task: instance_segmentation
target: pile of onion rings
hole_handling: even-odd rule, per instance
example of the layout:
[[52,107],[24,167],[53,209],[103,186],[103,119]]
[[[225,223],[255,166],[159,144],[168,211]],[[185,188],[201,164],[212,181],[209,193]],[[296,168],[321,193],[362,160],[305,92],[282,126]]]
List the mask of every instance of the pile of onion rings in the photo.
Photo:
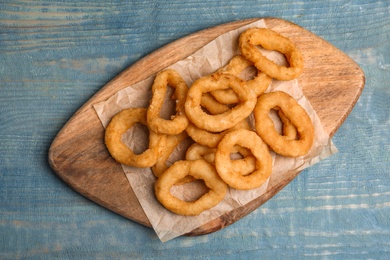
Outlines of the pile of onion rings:
[[[234,56],[227,64],[210,75],[206,75],[194,81],[191,86],[187,86],[181,76],[174,69],[166,69],[157,74],[152,86],[152,97],[148,108],[134,108],[121,111],[112,118],[105,131],[105,144],[112,157],[119,163],[136,167],[150,167],[156,179],[155,192],[157,200],[167,209],[176,214],[194,216],[214,207],[223,200],[229,187],[238,190],[250,190],[262,186],[272,174],[272,152],[287,157],[305,156],[314,144],[314,127],[308,114],[293,97],[282,91],[266,92],[273,80],[290,80],[299,77],[303,70],[303,62],[302,55],[291,40],[269,29],[251,28],[242,33],[239,38],[238,44],[241,55]],[[130,149],[121,139],[123,134],[137,124],[141,124],[147,127],[150,145],[143,152],[138,154]],[[194,201],[185,201],[176,197],[171,194],[171,187],[194,181],[201,178],[209,190]],[[257,45],[269,50],[275,50],[285,55],[289,66],[281,66],[264,57]],[[174,89],[172,97],[175,102],[175,114],[168,119],[162,118],[161,113],[166,98],[168,86]],[[172,161],[171,156],[188,139],[190,144],[186,147],[184,155]],[[275,129],[275,119],[270,118],[271,111],[275,111],[283,127],[279,130]],[[242,76],[242,72],[249,68],[255,69],[254,76],[249,79]],[[249,117],[253,115],[254,122],[251,126]]]

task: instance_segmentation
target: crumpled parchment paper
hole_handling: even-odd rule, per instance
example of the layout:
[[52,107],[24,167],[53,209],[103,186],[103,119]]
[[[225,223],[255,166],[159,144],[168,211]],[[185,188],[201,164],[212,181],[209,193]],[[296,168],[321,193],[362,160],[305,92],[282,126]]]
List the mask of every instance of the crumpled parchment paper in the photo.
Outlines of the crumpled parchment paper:
[[[257,189],[246,191],[240,191],[230,188],[224,200],[213,208],[197,216],[192,217],[176,215],[163,207],[155,198],[154,189],[155,178],[150,168],[138,168],[122,165],[124,172],[142,207],[160,240],[164,242],[189,232],[217,218],[225,213],[248,203],[266,192],[269,180]],[[267,27],[262,19],[256,22],[224,34],[214,40],[192,55],[174,64],[169,68],[176,69],[190,87],[194,80],[203,76],[211,74],[224,65],[235,55],[239,54],[238,45],[238,36],[246,29],[252,27]],[[274,80],[267,91],[283,90],[293,96],[308,113],[314,123],[315,131],[315,143],[308,154],[298,158],[288,158],[273,154],[273,175],[280,175],[302,170],[320,161],[337,152],[337,149],[323,128],[319,119],[308,101],[303,94],[297,80],[287,81],[280,81]],[[135,107],[148,107],[152,95],[151,88],[155,77],[151,77],[143,81],[119,91],[107,100],[93,106],[105,128],[113,115],[126,108]],[[145,133],[141,130],[131,129],[121,139],[132,149],[142,151],[145,147]],[[202,194],[203,190],[199,184],[195,183],[184,186],[176,187],[172,190],[173,194],[181,198],[190,198]],[[270,51],[264,51],[267,57],[281,64],[285,63],[284,56],[279,53]],[[178,150],[169,158],[173,161],[184,154],[185,148]],[[275,118],[275,124],[277,128],[279,123]]]

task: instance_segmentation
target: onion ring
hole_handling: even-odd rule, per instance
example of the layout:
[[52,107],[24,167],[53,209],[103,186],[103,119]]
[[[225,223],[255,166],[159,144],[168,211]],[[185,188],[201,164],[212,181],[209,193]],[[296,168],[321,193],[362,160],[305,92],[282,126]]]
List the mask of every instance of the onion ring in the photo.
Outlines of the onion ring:
[[186,160],[193,161],[202,159],[211,164],[215,164],[214,163],[216,148],[213,148],[202,145],[198,143],[194,143],[187,149],[186,154]]
[[[239,47],[243,56],[247,59],[253,62],[256,68],[274,78],[280,80],[290,80],[299,77],[303,70],[303,66],[304,64],[302,54],[293,43],[291,40],[272,30],[264,28],[250,28],[241,34],[239,38]],[[268,50],[275,50],[285,55],[286,58],[289,64],[289,67],[278,65],[264,56],[256,46],[259,45]]]
[[231,131],[242,128],[246,129],[250,129],[250,126],[246,119],[245,119],[240,122],[232,127],[221,132],[212,132],[199,128],[195,125],[191,123],[187,126],[186,130],[189,136],[196,142],[202,145],[209,147],[217,147],[218,143],[220,142],[224,135]]
[[[256,131],[261,138],[267,143],[272,150],[281,155],[289,157],[296,157],[304,155],[308,153],[312,146],[314,141],[314,127],[312,122],[306,111],[301,107],[295,99],[285,92],[279,91],[262,94],[258,99],[258,101],[254,110],[255,126]],[[288,137],[280,135],[275,129],[273,120],[269,116],[270,110],[275,108],[282,110],[283,114],[289,119],[291,123],[296,129],[298,135],[298,139],[290,140]]]
[[[221,179],[215,169],[215,167],[203,160],[188,161],[183,160],[176,162],[158,178],[155,184],[155,193],[158,201],[166,208],[176,214],[190,216],[195,216],[200,214],[204,211],[210,209],[220,203],[225,196],[228,188],[226,184]],[[190,202],[184,201],[172,195],[170,191],[171,187],[187,175],[192,176],[197,179],[203,179],[206,185],[209,189],[209,191],[198,199]]]
[[[216,73],[209,76],[202,77],[193,83],[188,92],[185,104],[185,111],[190,121],[200,128],[214,132],[220,132],[232,127],[250,115],[256,103],[256,95],[253,90],[247,88],[245,82],[236,76],[222,73]],[[207,115],[202,109],[200,104],[203,93],[205,93],[219,89],[228,89],[230,86],[240,99],[239,103],[231,109],[223,113],[215,115]]]
[[230,108],[226,104],[222,104],[215,99],[210,93],[204,93],[201,97],[201,101],[200,103],[201,107],[202,107],[212,114],[218,114],[223,113],[229,110]]
[[[232,164],[231,165],[235,172],[239,172],[243,175],[247,175],[254,171],[256,166],[255,163],[255,159],[250,152],[246,149],[240,146],[235,146],[231,153],[242,155],[243,159],[236,159],[232,160]],[[202,159],[211,164],[215,164],[215,154],[218,148],[212,148],[198,144],[199,143],[195,143],[188,148],[186,155],[186,160],[197,160]]]
[[[257,188],[259,187],[268,179],[272,172],[272,158],[267,146],[255,132],[249,130],[241,129],[240,130],[232,131],[225,135],[219,144],[215,156],[215,164],[217,171],[220,176],[229,186],[238,190],[247,190]],[[256,160],[255,164],[256,164],[255,170],[249,174],[245,175],[241,174],[239,171],[235,171],[232,166],[232,162],[230,155],[236,145],[249,149],[252,153]]]
[[131,166],[140,167],[150,167],[154,165],[158,157],[162,151],[162,147],[161,145],[165,140],[166,136],[157,133],[150,129],[149,130],[149,147],[142,154],[136,154],[121,141],[122,135],[137,123],[147,126],[146,114],[148,110],[145,108],[132,108],[126,109],[118,113],[112,118],[105,131],[105,143],[108,150],[112,157],[119,163]]
[[290,119],[287,118],[282,111],[282,110],[279,109],[278,112],[279,118],[280,118],[283,125],[282,128],[282,132],[286,139],[291,140],[295,140],[299,137],[298,136],[297,130],[291,122]]
[[[243,147],[236,145],[233,150],[231,156],[232,158],[231,163],[233,171],[238,172],[242,175],[248,175],[255,171],[256,167],[256,159],[249,150]],[[233,159],[234,155],[239,155],[243,158],[241,159]]]
[[[244,119],[233,127],[221,132],[211,132],[197,127],[197,126],[190,122],[187,127],[186,130],[189,136],[196,142],[202,145],[209,147],[216,147],[224,135],[228,132],[237,129],[241,128],[250,129],[249,123]],[[213,115],[223,113],[229,110],[230,108],[223,104],[218,103],[209,93],[205,93],[201,99],[201,106],[203,106]]]
[[[172,153],[178,145],[188,137],[187,132],[183,132],[177,135],[168,135],[164,144],[161,144],[163,148],[163,150],[162,154],[158,157],[154,166],[152,166],[152,171],[156,178],[158,178],[165,171],[169,168],[168,161],[169,158]],[[188,175],[182,180],[177,184],[181,184],[193,181],[194,179],[193,177]]]
[[[227,65],[217,71],[218,72],[232,74],[238,77],[243,71],[249,67],[253,66],[253,63],[242,56],[238,55],[232,58]],[[246,81],[248,87],[254,90],[257,96],[261,95],[269,86],[272,80],[268,75],[256,69],[258,74],[252,79]],[[216,90],[211,92],[211,95],[219,102],[223,104],[235,104],[239,102],[236,94],[230,89],[223,90]]]
[[[149,105],[147,113],[147,121],[150,128],[156,132],[160,133],[165,134],[173,135],[181,133],[186,128],[188,124],[188,120],[185,114],[184,109],[184,103],[186,99],[188,88],[185,82],[179,74],[175,70],[171,69],[166,70],[158,73],[156,77],[152,86],[152,98]],[[176,114],[171,120],[167,120],[160,117],[160,112],[163,105],[168,85],[175,88],[174,97],[177,101],[176,106]]]

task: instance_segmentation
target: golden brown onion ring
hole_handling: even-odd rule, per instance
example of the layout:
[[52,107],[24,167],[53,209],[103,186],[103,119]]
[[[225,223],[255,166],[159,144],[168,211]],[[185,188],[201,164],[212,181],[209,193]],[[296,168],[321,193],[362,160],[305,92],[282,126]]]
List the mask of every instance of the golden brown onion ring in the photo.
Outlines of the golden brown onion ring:
[[[232,160],[232,167],[234,171],[239,172],[243,175],[251,174],[255,169],[256,165],[255,159],[250,151],[240,146],[235,146],[231,154],[235,154],[240,155],[243,159],[236,159]],[[195,160],[202,159],[211,164],[215,164],[215,154],[217,150],[216,148],[212,148],[198,144],[199,143],[195,143],[188,148],[186,155],[186,160]]]
[[[314,141],[314,126],[308,114],[293,97],[286,93],[281,91],[276,91],[261,95],[258,99],[258,101],[254,110],[255,126],[256,131],[261,138],[267,143],[272,150],[281,155],[291,157],[296,157],[304,155],[308,153],[312,146]],[[279,134],[275,129],[273,120],[269,117],[270,110],[275,108],[280,109],[295,128],[297,132],[298,138],[297,140]]]
[[230,108],[228,105],[220,103],[209,93],[204,93],[201,98],[201,104],[200,102],[201,107],[208,111],[209,113],[214,115],[223,113],[229,110]]
[[209,147],[217,147],[218,144],[226,133],[227,133],[234,130],[243,128],[246,129],[250,129],[250,126],[246,119],[245,119],[240,122],[231,128],[225,130],[221,132],[212,132],[199,128],[195,125],[191,123],[187,126],[186,130],[189,136],[196,142],[202,145]]
[[[236,76],[222,73],[216,73],[209,76],[202,77],[193,83],[188,92],[185,104],[185,111],[190,121],[200,128],[213,132],[220,132],[232,127],[249,116],[251,113],[256,103],[256,95],[253,90],[247,88],[245,82]],[[209,92],[220,89],[232,88],[241,101],[235,106],[227,111],[220,114],[210,115],[203,111],[201,107],[201,103],[202,95]]]
[[156,162],[157,158],[161,152],[162,144],[165,140],[166,136],[157,133],[150,129],[149,130],[149,147],[142,154],[136,154],[125,144],[121,140],[123,134],[137,123],[147,126],[146,114],[148,110],[145,108],[132,108],[126,109],[118,113],[112,118],[105,131],[105,143],[108,150],[112,157],[118,162],[126,165],[138,167],[152,167]]
[[[204,211],[212,208],[221,202],[225,196],[227,191],[227,186],[225,182],[223,182],[217,173],[214,166],[203,160],[188,161],[183,160],[176,162],[161,175],[157,180],[155,184],[155,191],[158,201],[166,208],[176,214],[190,216],[195,216],[200,214]],[[186,176],[192,176],[197,179],[202,179],[209,190],[206,194],[202,195],[198,200],[188,202],[180,199],[172,195],[170,191],[171,187]]]
[[[272,158],[267,146],[255,132],[249,130],[242,129],[233,131],[225,135],[219,144],[217,150],[215,157],[215,164],[217,171],[220,176],[229,186],[238,190],[247,190],[257,188],[261,186],[268,179],[272,172]],[[238,171],[234,170],[230,156],[233,150],[236,145],[249,149],[256,159],[256,167],[252,173],[245,175]]]
[[[150,128],[158,133],[173,135],[181,133],[186,128],[188,124],[188,120],[185,114],[184,109],[184,104],[187,96],[188,88],[185,82],[179,74],[175,70],[171,69],[168,69],[158,73],[156,77],[152,86],[152,97],[147,113],[147,120]],[[173,96],[177,101],[176,106],[176,115],[170,120],[164,119],[160,117],[160,113],[164,102],[167,90],[168,85],[176,89]]]
[[[188,136],[186,132],[183,132],[177,135],[167,135],[165,142],[161,142],[162,150],[161,148],[162,152],[161,155],[157,158],[156,163],[152,168],[153,173],[157,178],[165,171],[171,166],[169,165],[168,164],[168,160],[172,153],[179,144],[185,140]],[[182,180],[177,185],[193,181],[194,179],[193,177],[188,175]]]
[[193,143],[187,150],[185,159],[191,161],[200,160],[202,159],[211,164],[215,164],[214,163],[216,148],[213,148],[202,145],[198,143]]
[[[253,63],[242,56],[238,55],[232,58],[227,65],[217,71],[218,72],[226,73],[231,74],[238,76],[246,69],[254,65]],[[257,73],[253,79],[246,81],[248,87],[254,90],[257,96],[261,95],[269,86],[273,79],[266,74],[256,69]],[[224,90],[220,90],[212,91],[211,94],[217,101],[223,104],[235,104],[239,102],[239,100],[233,90],[229,89]]]
[[278,109],[278,113],[279,117],[280,118],[283,125],[282,126],[282,132],[286,139],[291,140],[295,140],[299,137],[298,136],[297,130],[291,122],[291,120],[286,117],[282,111],[283,110]]
[[[299,77],[303,70],[303,64],[304,66],[303,58],[301,53],[291,40],[270,29],[264,28],[250,28],[241,34],[239,38],[239,47],[242,54],[245,58],[253,62],[257,69],[267,74],[271,77],[280,80],[290,80]],[[265,49],[270,50],[274,50],[284,54],[289,64],[288,67],[279,65],[264,56],[257,47],[259,45]]]

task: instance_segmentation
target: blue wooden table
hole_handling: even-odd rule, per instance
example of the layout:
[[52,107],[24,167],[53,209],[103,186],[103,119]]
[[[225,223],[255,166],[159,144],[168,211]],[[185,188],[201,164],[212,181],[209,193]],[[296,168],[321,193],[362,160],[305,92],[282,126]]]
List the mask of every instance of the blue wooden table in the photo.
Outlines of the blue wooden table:
[[[281,258],[390,259],[390,254],[390,115],[390,2],[367,0],[317,1],[306,0],[295,3],[286,0],[266,1],[202,1],[108,1],[104,0],[66,1],[38,1],[6,0],[0,2],[0,259],[39,258],[71,258],[84,259],[107,258],[171,258],[175,256],[179,259],[204,258],[216,259]],[[218,232],[198,237],[180,237],[165,243],[160,242],[153,230],[128,220],[97,205],[72,190],[53,173],[47,161],[48,149],[56,134],[77,109],[112,78],[139,59],[170,42],[196,31],[227,22],[248,18],[269,16],[289,20],[313,32],[336,46],[356,61],[366,73],[366,84],[362,94],[351,114],[332,139],[340,152],[302,172],[296,179],[270,201],[240,221]]]

